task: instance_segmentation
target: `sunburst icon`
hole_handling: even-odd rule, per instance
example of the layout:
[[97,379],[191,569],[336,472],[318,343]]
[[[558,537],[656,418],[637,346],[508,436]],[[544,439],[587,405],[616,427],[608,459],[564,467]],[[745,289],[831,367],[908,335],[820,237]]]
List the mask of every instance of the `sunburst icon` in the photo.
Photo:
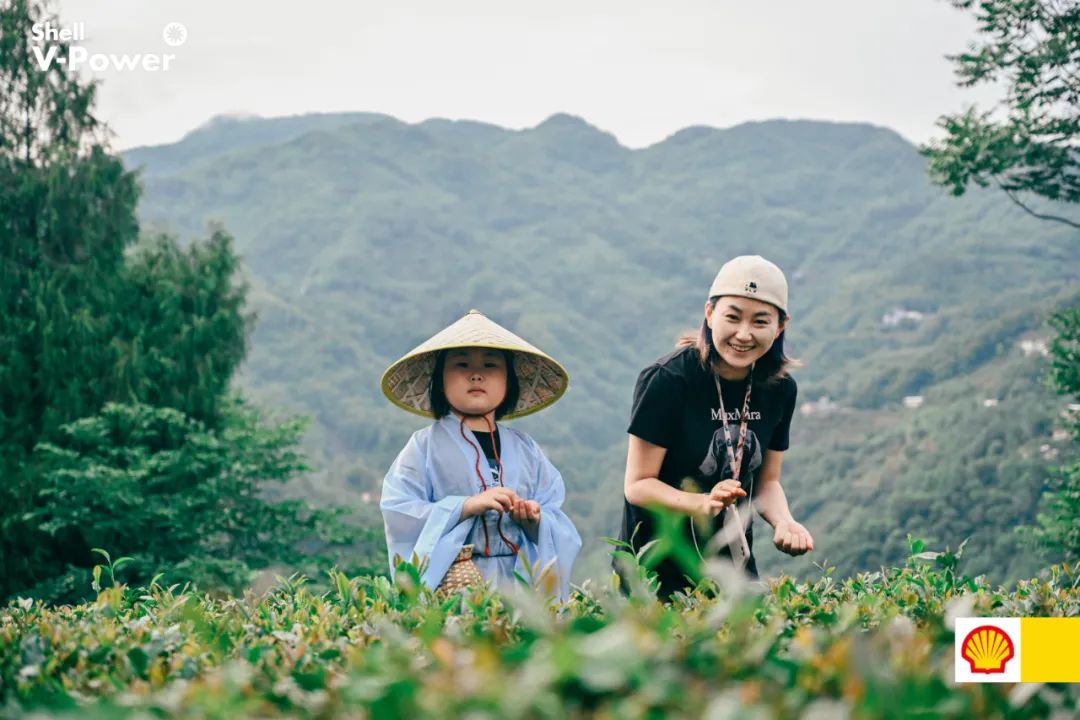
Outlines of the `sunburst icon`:
[[1006,663],[1014,657],[1015,653],[1013,641],[1003,629],[989,625],[983,625],[972,630],[966,637],[961,646],[961,656],[968,661],[972,672],[991,674],[1004,672]]
[[175,22],[170,22],[164,28],[162,34],[165,43],[172,47],[177,47],[185,43],[188,36],[188,32],[186,28],[183,24]]
[[1000,682],[1011,683],[1020,682],[1023,647],[1020,618],[955,618],[954,638],[955,682],[966,683]]

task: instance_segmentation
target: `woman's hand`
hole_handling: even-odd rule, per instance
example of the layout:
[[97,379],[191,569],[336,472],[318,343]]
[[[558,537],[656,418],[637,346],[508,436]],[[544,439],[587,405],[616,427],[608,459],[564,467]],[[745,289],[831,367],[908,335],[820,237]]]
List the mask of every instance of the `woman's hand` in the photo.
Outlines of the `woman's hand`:
[[813,538],[806,528],[798,522],[793,520],[777,523],[774,534],[774,544],[780,551],[793,556],[801,555],[814,549]]
[[520,524],[530,523],[531,524],[539,524],[541,515],[541,505],[536,501],[532,500],[528,500],[518,497],[511,507],[510,513],[512,518]]
[[520,499],[514,491],[504,487],[500,486],[491,488],[474,496],[469,497],[465,502],[462,509],[462,519],[479,515],[489,510],[493,510],[501,512],[509,512]]
[[716,516],[728,506],[735,504],[739,498],[747,495],[738,482],[731,479],[721,481],[714,485],[710,492],[702,495],[702,504],[700,514],[707,514]]

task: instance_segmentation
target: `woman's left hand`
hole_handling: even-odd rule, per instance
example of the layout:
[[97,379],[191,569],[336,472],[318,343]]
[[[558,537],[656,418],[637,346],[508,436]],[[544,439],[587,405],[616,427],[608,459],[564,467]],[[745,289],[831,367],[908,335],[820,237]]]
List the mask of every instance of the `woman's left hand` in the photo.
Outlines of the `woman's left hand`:
[[794,520],[779,523],[775,528],[773,543],[780,551],[793,556],[801,555],[814,549],[814,544],[812,536],[804,526]]
[[518,498],[512,506],[510,512],[512,519],[520,524],[525,523],[529,523],[536,524],[540,522],[541,512],[541,506],[537,501]]

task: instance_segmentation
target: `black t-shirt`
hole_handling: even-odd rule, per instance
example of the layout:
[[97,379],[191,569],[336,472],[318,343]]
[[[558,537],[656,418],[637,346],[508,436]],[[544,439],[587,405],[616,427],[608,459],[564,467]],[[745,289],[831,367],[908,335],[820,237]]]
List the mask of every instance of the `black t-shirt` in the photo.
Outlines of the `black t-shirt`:
[[[732,477],[713,373],[701,365],[696,348],[691,346],[677,350],[644,369],[637,379],[628,433],[667,450],[658,475],[660,480],[678,489],[688,489],[682,485],[685,479],[692,480],[697,492],[707,492],[720,480]],[[789,376],[771,382],[756,377],[752,389],[747,436],[743,453],[740,483],[749,494],[756,495],[758,488],[756,481],[766,450],[784,451],[788,448],[790,425],[796,402],[796,382]],[[630,504],[625,498],[621,539],[629,542],[632,536],[636,551],[652,539],[654,531],[652,517],[646,509]],[[720,378],[724,407],[727,414],[733,442],[736,446],[748,380],[733,381]],[[662,594],[666,595],[685,586],[684,573],[671,559],[657,565]],[[746,497],[737,505],[744,522],[753,515]],[[748,574],[757,577],[756,565],[752,553],[747,568]],[[709,539],[699,531],[696,539],[702,551]],[[723,518],[722,514],[713,519],[713,533],[722,527]],[[693,543],[689,522],[683,522],[687,541]],[[752,549],[752,528],[747,528],[747,541]],[[725,546],[720,555],[731,557]]]
[[494,445],[492,441],[492,433],[485,431],[472,431],[491,469],[493,479],[498,484],[500,480],[498,462],[496,452],[500,455],[502,451],[499,436],[499,431],[497,427],[494,430]]

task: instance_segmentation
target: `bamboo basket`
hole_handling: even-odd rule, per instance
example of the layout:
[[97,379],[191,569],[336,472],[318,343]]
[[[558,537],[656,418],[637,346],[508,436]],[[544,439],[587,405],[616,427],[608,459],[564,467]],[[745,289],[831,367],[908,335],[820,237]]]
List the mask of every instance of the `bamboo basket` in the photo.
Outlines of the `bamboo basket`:
[[474,546],[470,544],[463,546],[436,590],[440,595],[447,596],[478,586],[483,585],[485,581],[478,567],[472,558]]

